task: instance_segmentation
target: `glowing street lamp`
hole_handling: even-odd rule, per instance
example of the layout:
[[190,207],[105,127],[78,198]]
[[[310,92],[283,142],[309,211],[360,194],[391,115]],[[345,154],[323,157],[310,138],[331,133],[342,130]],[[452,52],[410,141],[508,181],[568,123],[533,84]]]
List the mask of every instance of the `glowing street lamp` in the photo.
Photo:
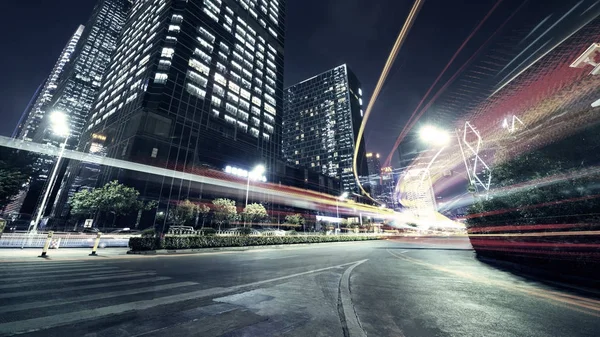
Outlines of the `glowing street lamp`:
[[50,194],[56,181],[56,178],[60,164],[70,133],[68,125],[67,117],[62,111],[53,111],[49,117],[52,132],[57,136],[66,138],[60,147],[58,155],[48,182],[40,205],[31,232],[35,234],[47,203]]
[[[248,203],[249,194],[250,182],[251,178],[255,180],[260,180],[265,172],[266,170],[265,166],[261,164],[258,164],[252,171],[248,172],[247,177],[247,186],[246,195],[245,206],[247,209]],[[246,217],[244,217],[244,227],[246,227]]]
[[349,195],[348,192],[343,192],[336,200],[336,211],[338,222],[337,221],[338,229],[338,233],[340,229],[339,212],[339,202],[347,199]]
[[445,131],[430,125],[426,125],[419,131],[419,135],[422,141],[429,144],[436,146],[440,146],[440,148],[431,160],[428,165],[425,172],[428,172],[433,163],[437,158],[442,151],[447,147],[451,139],[450,134]]

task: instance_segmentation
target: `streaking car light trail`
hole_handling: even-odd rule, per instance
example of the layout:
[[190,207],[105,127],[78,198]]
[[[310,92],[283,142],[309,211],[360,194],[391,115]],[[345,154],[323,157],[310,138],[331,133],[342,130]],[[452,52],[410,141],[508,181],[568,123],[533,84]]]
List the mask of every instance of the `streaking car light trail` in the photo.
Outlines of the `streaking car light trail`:
[[[246,179],[240,179],[222,172],[213,170],[198,170],[205,175],[168,169],[89,154],[71,150],[65,150],[63,157],[79,161],[146,173],[154,175],[189,181],[236,190],[246,190]],[[279,203],[301,208],[309,209],[324,205],[335,208],[337,204],[340,209],[340,213],[354,213],[354,210],[370,214],[376,214],[381,217],[393,218],[397,216],[393,211],[369,205],[356,203],[340,203],[334,196],[292,187],[286,187],[268,183],[254,183],[252,193],[270,195],[278,198]],[[56,156],[59,149],[41,144],[14,139],[0,136],[0,146],[37,153],[50,156]]]
[[353,172],[358,185],[363,193],[372,199],[367,191],[363,187],[358,176],[358,167],[357,169],[359,145],[364,133],[365,127],[374,105],[381,91],[398,53],[404,42],[425,0],[416,0],[399,34],[378,81],[378,82],[367,107],[356,139],[356,143],[353,158]]

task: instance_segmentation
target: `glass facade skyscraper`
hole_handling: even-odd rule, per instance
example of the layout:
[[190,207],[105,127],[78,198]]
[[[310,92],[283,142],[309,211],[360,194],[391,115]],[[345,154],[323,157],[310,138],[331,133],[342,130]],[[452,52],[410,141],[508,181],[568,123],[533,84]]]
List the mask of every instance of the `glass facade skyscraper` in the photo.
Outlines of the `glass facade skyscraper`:
[[[95,99],[98,95],[102,79],[108,67],[111,57],[115,50],[119,37],[132,4],[131,0],[99,0],[95,6],[78,45],[71,63],[66,69],[50,105],[50,110],[63,112],[67,117],[70,133],[67,148],[76,148],[89,118]],[[56,203],[68,197],[65,193],[70,195],[75,192],[80,185],[77,181],[70,179],[68,173],[61,182]],[[38,142],[51,143],[58,146],[62,140],[56,138],[48,127],[44,127],[36,136]],[[47,118],[44,124],[48,124]]]
[[32,141],[37,132],[48,109],[49,104],[53,98],[57,88],[60,79],[68,63],[72,60],[72,56],[84,30],[84,26],[80,25],[76,30],[61,53],[49,76],[35,95],[33,104],[30,104],[29,110],[25,112],[24,116],[17,127],[14,137],[18,139]]
[[[329,176],[340,178],[343,190],[350,192],[359,192],[357,184],[353,171],[353,156],[358,133],[362,120],[362,92],[359,81],[352,71],[345,64],[339,66],[285,89],[284,104],[283,135],[283,155],[290,164],[309,168]],[[359,175],[367,174],[364,147],[364,140],[359,144],[358,165]]]
[[[165,167],[194,167],[204,165],[223,170],[227,165],[248,169],[259,163],[267,166],[267,177],[281,153],[281,127],[283,79],[284,17],[285,2],[280,0],[138,0],[132,7],[93,109],[80,144],[80,150],[90,152],[95,139],[103,139],[103,152],[110,157]],[[101,183],[108,179],[128,179],[120,171],[107,168],[101,172]]]
[[[73,54],[72,61],[66,66],[51,100],[48,106],[48,111],[62,111],[67,117],[70,135],[67,147],[74,148],[77,144],[99,90],[102,78],[111,58],[131,4],[129,0],[99,0],[94,8],[93,12],[81,35],[80,41]],[[63,140],[54,138],[48,124],[49,115],[44,119],[41,128],[34,137],[35,141],[43,143],[52,143],[58,146]]]

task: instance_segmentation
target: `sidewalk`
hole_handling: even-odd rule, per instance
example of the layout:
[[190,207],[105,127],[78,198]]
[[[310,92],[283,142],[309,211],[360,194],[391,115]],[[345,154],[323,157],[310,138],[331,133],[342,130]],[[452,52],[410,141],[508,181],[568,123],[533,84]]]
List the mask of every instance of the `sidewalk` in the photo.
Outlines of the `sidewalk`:
[[12,249],[14,248],[0,248],[0,263],[7,262],[28,262],[48,260],[96,260],[109,257],[127,256],[126,252],[130,249],[128,248],[113,248],[97,249],[97,256],[88,256],[92,252],[91,248],[72,248],[50,249],[48,250],[46,258],[40,258],[37,256],[41,255],[42,249],[38,248]]

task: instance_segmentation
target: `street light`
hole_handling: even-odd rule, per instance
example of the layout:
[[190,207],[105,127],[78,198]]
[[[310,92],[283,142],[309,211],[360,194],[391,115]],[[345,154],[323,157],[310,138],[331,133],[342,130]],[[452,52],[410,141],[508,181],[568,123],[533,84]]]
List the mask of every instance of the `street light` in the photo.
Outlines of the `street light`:
[[339,209],[339,203],[340,201],[344,201],[348,196],[349,195],[348,192],[344,192],[337,198],[336,199],[336,211],[338,222],[337,221],[338,227],[338,234],[340,230],[340,226]]
[[68,125],[67,117],[63,112],[57,111],[53,111],[49,117],[51,130],[54,134],[60,137],[65,137],[64,141],[60,147],[56,161],[46,187],[43,198],[38,210],[33,226],[32,233],[36,233],[40,221],[46,206],[47,200],[53,188],[62,158],[70,133]]
[[[247,209],[248,203],[249,191],[250,183],[250,179],[253,178],[256,180],[262,179],[261,178],[266,170],[264,165],[260,164],[259,163],[252,171],[248,172],[247,179],[247,186],[246,195],[245,206]],[[246,227],[246,215],[244,218],[244,227]]]
[[425,172],[428,172],[433,163],[444,149],[447,147],[450,142],[451,137],[446,131],[442,130],[430,125],[427,125],[420,129],[419,133],[420,139],[426,143],[430,144],[441,147],[431,160],[426,168]]

